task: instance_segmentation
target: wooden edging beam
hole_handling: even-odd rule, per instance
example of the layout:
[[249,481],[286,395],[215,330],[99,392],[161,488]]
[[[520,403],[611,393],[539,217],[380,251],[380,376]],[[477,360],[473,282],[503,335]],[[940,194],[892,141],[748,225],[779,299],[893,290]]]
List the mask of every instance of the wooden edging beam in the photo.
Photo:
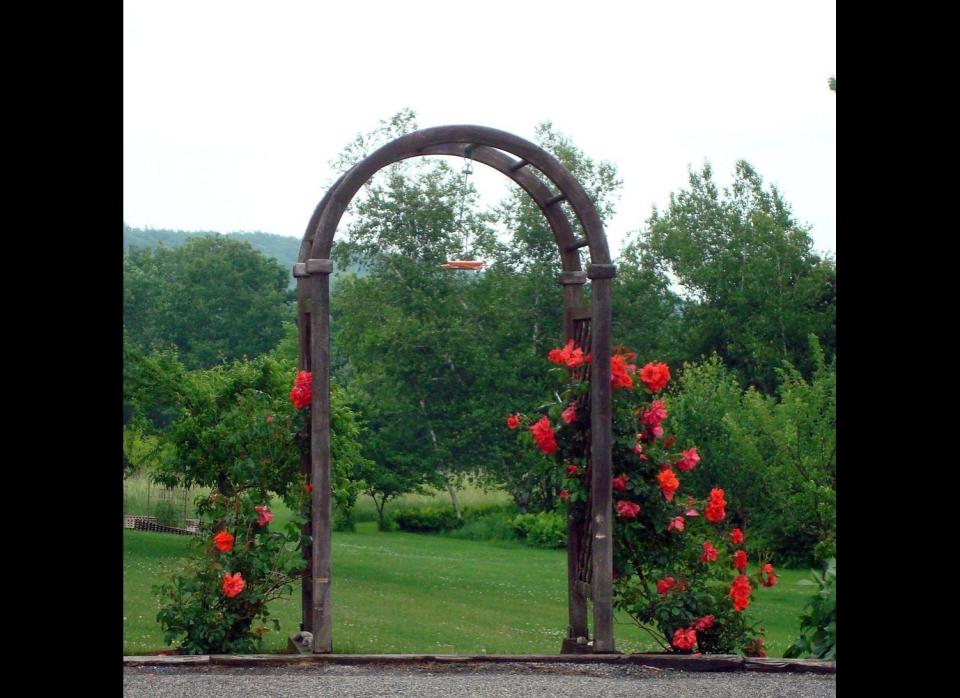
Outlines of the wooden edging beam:
[[281,654],[259,654],[255,655],[139,656],[123,656],[123,665],[127,667],[172,666],[228,666],[243,667],[301,665],[311,663],[346,665],[368,664],[411,665],[430,663],[455,665],[462,664],[532,663],[541,664],[617,664],[695,672],[756,671],[760,672],[836,674],[836,662],[831,661],[777,658],[752,658],[735,655],[602,654],[534,655],[430,655],[408,654],[315,654],[303,655]]

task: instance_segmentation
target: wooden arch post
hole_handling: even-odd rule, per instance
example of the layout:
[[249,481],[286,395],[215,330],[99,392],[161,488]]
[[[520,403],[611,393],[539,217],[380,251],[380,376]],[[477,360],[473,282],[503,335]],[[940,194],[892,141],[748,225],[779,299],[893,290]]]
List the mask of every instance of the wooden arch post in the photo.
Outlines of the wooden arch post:
[[[535,144],[504,131],[481,126],[459,125],[429,128],[402,136],[373,152],[341,176],[318,204],[307,226],[294,272],[297,282],[300,369],[313,371],[308,452],[304,449],[300,467],[313,484],[311,515],[304,532],[311,534],[312,544],[302,588],[303,629],[313,633],[313,653],[332,653],[331,581],[330,577],[331,543],[329,325],[329,276],[332,271],[331,252],[335,231],[347,207],[360,188],[381,168],[407,158],[430,155],[467,156],[505,174],[525,190],[543,212],[551,228],[561,256],[560,284],[564,287],[564,328],[567,339],[589,338],[593,357],[610,356],[611,312],[611,280],[615,274],[600,216],[580,183],[557,159]],[[590,410],[591,418],[591,518],[585,532],[572,523],[568,527],[568,569],[569,625],[564,651],[568,651],[568,642],[587,637],[587,596],[593,599],[594,637],[592,652],[614,653],[612,594],[611,374],[609,361],[593,361],[591,368]],[[584,233],[578,239],[559,202],[567,201]],[[588,277],[591,281],[591,306],[583,308],[580,289]],[[581,268],[579,250],[587,246],[591,261],[585,273]],[[558,190],[554,192],[532,170],[536,169]],[[590,553],[586,563],[582,554],[588,546]]]

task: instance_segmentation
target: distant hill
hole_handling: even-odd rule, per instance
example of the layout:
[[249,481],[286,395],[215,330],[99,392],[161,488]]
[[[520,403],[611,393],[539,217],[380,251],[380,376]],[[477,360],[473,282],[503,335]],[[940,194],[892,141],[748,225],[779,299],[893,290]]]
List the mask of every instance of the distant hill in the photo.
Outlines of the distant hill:
[[[249,242],[252,247],[267,257],[275,259],[287,270],[291,272],[290,283],[291,288],[296,285],[292,275],[292,269],[298,258],[301,238],[255,231],[257,232],[237,232],[225,233],[229,237]],[[175,247],[183,244],[192,237],[219,234],[213,231],[187,231],[144,228],[146,229],[134,228],[124,224],[123,231],[123,249],[125,253],[130,247],[152,248],[160,244],[170,247]],[[335,269],[331,283],[333,283],[340,270]],[[359,271],[360,276],[365,272]]]
[[[276,259],[285,269],[290,269],[297,260],[300,244],[299,238],[261,232],[233,232],[225,234],[236,239],[244,240],[250,243],[252,247],[268,257]],[[134,228],[124,225],[123,232],[123,248],[125,252],[131,247],[152,248],[161,243],[169,247],[179,246],[192,237],[218,234],[212,231],[190,231],[155,229],[149,228],[144,229]]]

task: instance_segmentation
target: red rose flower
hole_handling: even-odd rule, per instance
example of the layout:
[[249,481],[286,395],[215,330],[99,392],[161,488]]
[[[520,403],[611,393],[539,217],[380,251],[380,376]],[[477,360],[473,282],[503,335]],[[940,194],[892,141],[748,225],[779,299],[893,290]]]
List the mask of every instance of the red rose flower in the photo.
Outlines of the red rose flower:
[[228,598],[232,598],[240,594],[245,587],[245,583],[240,572],[234,574],[226,573],[223,579],[223,592]]
[[657,477],[660,488],[667,501],[671,501],[680,484],[672,470],[667,469],[660,472]]
[[575,404],[571,403],[561,414],[562,421],[566,424],[571,424],[576,418],[576,411]]
[[272,519],[274,515],[272,514],[267,506],[260,505],[255,507],[255,510],[258,514],[258,524],[261,526],[266,526]]
[[571,338],[562,349],[558,348],[551,349],[548,353],[547,359],[558,365],[564,365],[569,368],[575,368],[585,363],[587,359],[581,348],[575,348],[575,342]]
[[633,386],[631,375],[635,373],[636,369],[635,365],[626,363],[627,360],[623,354],[615,354],[611,359],[611,378],[614,388],[632,388]]
[[301,409],[310,405],[312,398],[312,372],[304,371],[300,371],[297,375],[294,385],[290,393],[290,399],[296,409]]
[[571,464],[566,466],[568,476],[575,477],[578,471],[578,466]]
[[215,535],[213,539],[216,548],[222,552],[230,552],[233,548],[235,537],[226,531],[222,531]]
[[663,400],[658,400],[651,403],[650,408],[644,411],[642,417],[642,423],[652,428],[661,424],[668,416]]
[[687,472],[695,468],[696,465],[700,462],[700,458],[696,448],[696,446],[681,453],[681,459],[676,464],[679,470],[683,472]]
[[742,550],[739,550],[734,553],[733,558],[733,566],[740,571],[742,575],[747,566],[747,562],[748,562],[746,553]]
[[744,540],[744,535],[740,528],[734,528],[730,533],[730,538],[732,543],[736,545],[742,544]]
[[643,453],[643,446],[639,439],[642,435],[637,435],[638,439],[632,449],[634,454],[638,456],[642,460],[647,460],[647,457]]
[[672,577],[667,577],[657,581],[657,590],[661,595],[665,595],[669,592],[671,588],[675,586],[676,580]]
[[640,379],[650,391],[656,393],[663,389],[669,381],[670,377],[669,367],[665,364],[651,362],[645,365],[640,371]]
[[567,490],[563,489],[562,488],[559,494],[559,498],[563,501],[566,501],[570,499],[570,494]]
[[771,587],[776,585],[777,581],[773,565],[770,563],[766,563],[762,568],[762,572],[761,576],[763,585],[766,587]]
[[703,617],[697,620],[693,628],[698,631],[704,631],[712,627],[715,619],[714,615],[710,614]]
[[546,454],[556,453],[557,445],[554,434],[547,416],[543,416],[539,421],[535,423],[530,427],[530,431],[539,449]]
[[659,438],[663,436],[664,431],[662,426],[658,424],[650,429],[649,431],[653,438],[654,439]]
[[680,532],[684,532],[685,525],[683,515],[672,518],[668,526],[668,532],[671,531],[676,530]]
[[308,483],[306,483],[304,487],[305,487],[305,490],[308,494],[313,492],[313,488],[312,484]]
[[678,628],[675,632],[672,642],[673,647],[682,651],[690,651],[696,643],[697,639],[695,630],[692,628]]
[[674,435],[670,435],[664,442],[664,448],[669,449],[676,443],[676,438]]
[[512,415],[507,418],[506,422],[509,429],[513,430],[516,429],[520,422],[520,421],[517,415]]
[[766,657],[764,637],[759,637],[744,645],[743,648],[746,656],[755,657]]
[[689,508],[685,513],[686,518],[687,517],[695,517],[699,516],[699,513],[695,510],[697,509]]
[[273,423],[274,419],[274,416],[272,415],[268,415],[266,418],[266,423],[271,424],[269,423]]
[[640,505],[626,500],[618,500],[616,508],[617,515],[625,519],[635,519],[640,510]]
[[629,477],[626,473],[612,479],[612,487],[614,491],[626,491],[627,483],[629,481]]
[[733,600],[735,611],[742,611],[748,608],[751,588],[748,578],[741,573],[732,584],[728,595]]
[[717,558],[718,551],[717,550],[710,541],[705,541],[702,546],[703,550],[703,553],[701,557],[701,561],[709,563],[715,561]]
[[712,488],[710,495],[710,499],[706,508],[705,513],[706,519],[712,523],[716,523],[722,520],[725,516],[725,507],[727,503],[724,498],[724,491],[719,488]]

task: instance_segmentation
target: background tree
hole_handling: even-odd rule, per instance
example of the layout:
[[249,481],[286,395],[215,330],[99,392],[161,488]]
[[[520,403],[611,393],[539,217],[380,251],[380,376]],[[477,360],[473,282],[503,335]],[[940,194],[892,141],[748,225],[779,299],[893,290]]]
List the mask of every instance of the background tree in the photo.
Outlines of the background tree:
[[257,356],[272,349],[282,336],[282,320],[292,318],[292,293],[288,288],[289,270],[254,250],[249,243],[221,236],[203,236],[189,239],[177,248],[132,249],[124,257],[124,325],[131,341],[147,351],[175,348],[187,369],[204,368],[237,358]]
[[795,222],[789,206],[774,186],[764,190],[762,179],[746,161],[738,161],[732,186],[721,193],[713,181],[709,164],[698,173],[690,171],[689,188],[671,195],[668,208],[662,215],[655,208],[637,244],[651,258],[653,269],[675,280],[685,297],[681,337],[688,343],[683,353],[690,358],[715,352],[747,383],[755,385],[766,394],[773,392],[776,382],[775,372],[786,359],[808,376],[814,370],[807,343],[808,334],[818,335],[828,356],[836,349],[836,269],[834,260],[814,254],[809,233]]

